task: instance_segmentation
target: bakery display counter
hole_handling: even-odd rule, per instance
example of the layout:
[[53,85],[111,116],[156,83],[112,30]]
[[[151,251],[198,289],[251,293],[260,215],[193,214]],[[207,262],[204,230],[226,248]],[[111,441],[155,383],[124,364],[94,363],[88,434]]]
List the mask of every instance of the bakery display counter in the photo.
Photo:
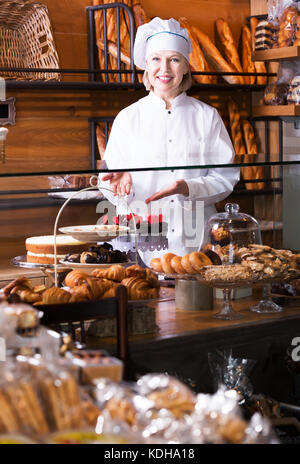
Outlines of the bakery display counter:
[[[192,383],[198,391],[211,393],[214,389],[213,381],[208,362],[208,353],[232,349],[234,356],[255,360],[255,365],[251,373],[250,379],[256,392],[267,394],[279,400],[294,403],[293,379],[286,367],[286,350],[291,345],[292,339],[300,335],[300,307],[296,305],[283,306],[283,312],[272,314],[260,314],[251,312],[249,308],[260,300],[261,288],[258,284],[253,290],[253,296],[234,301],[235,310],[243,315],[243,319],[230,321],[220,320],[212,318],[213,314],[219,311],[222,305],[222,300],[213,299],[213,310],[178,310],[174,301],[168,301],[156,303],[149,303],[147,306],[155,309],[157,332],[140,335],[130,335],[129,340],[129,348],[130,356],[129,365],[130,375],[133,379],[145,372],[167,372]],[[111,337],[100,337],[88,336],[87,343],[90,347],[101,347],[113,352],[115,348],[115,340]]]

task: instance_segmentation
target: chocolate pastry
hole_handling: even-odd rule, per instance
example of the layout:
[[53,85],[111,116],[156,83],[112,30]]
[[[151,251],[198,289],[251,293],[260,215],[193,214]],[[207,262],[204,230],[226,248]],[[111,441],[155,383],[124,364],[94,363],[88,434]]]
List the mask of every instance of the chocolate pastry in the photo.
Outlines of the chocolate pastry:
[[98,257],[97,253],[93,252],[82,252],[81,254],[80,261],[81,263],[85,263],[90,264],[97,263],[97,259]]
[[76,263],[80,263],[80,259],[81,255],[79,254],[72,254],[70,253],[66,255],[64,260],[69,262]]

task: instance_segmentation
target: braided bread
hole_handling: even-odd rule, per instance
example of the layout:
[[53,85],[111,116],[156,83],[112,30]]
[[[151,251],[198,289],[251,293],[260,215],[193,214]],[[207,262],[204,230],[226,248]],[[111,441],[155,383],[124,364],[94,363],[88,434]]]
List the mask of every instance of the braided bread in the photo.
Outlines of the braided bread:
[[241,132],[240,114],[238,110],[237,104],[232,100],[229,100],[228,106],[231,131],[232,139],[236,155],[242,155],[246,154],[245,143],[244,145],[242,130]]

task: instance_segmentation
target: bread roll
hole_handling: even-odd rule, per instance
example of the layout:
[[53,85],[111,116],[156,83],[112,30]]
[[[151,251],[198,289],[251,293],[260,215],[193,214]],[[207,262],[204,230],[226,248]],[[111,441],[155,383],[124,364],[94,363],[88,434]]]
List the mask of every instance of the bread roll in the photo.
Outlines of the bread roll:
[[[198,28],[194,27],[192,29],[202,49],[206,59],[211,66],[218,72],[236,72],[236,69],[227,62],[213,43],[208,36],[198,29]],[[230,84],[243,84],[244,82],[242,76],[224,75],[223,79]]]
[[[192,71],[206,71],[205,66],[205,61],[203,53],[195,36],[192,28],[189,24],[186,18],[180,18],[179,20],[181,27],[186,29],[188,33],[190,39],[192,43],[192,52],[190,55],[190,66]],[[211,77],[206,75],[196,75],[192,77],[196,82],[201,83],[211,83]]]
[[[234,68],[238,72],[243,72],[236,45],[235,44],[231,30],[228,23],[222,18],[218,18],[216,21],[216,26],[218,34],[222,43],[225,55],[228,61]],[[244,83],[244,79],[242,77],[243,81]]]
[[[251,40],[251,35],[250,30],[247,26],[243,26],[242,31],[242,58],[243,70],[244,72],[253,73],[255,72],[255,66],[253,60],[252,62]],[[244,76],[244,80],[245,84],[252,85],[255,83],[255,76]]]
[[238,110],[237,104],[232,100],[229,100],[228,106],[230,123],[231,129],[232,139],[236,155],[242,155],[246,154],[246,150],[245,145],[243,139],[243,134],[241,129],[240,114]]

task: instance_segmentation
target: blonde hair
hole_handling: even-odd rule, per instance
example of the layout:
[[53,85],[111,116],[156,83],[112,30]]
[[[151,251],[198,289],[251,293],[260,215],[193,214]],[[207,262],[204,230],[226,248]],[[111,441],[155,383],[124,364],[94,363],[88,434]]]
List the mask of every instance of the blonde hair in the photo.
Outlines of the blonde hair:
[[[192,77],[190,67],[188,68],[188,72],[185,74],[184,75],[180,85],[179,86],[179,91],[182,92],[186,91],[191,87],[192,83]],[[149,80],[148,73],[149,72],[145,70],[143,76],[143,83],[147,91],[153,91],[153,88]]]

